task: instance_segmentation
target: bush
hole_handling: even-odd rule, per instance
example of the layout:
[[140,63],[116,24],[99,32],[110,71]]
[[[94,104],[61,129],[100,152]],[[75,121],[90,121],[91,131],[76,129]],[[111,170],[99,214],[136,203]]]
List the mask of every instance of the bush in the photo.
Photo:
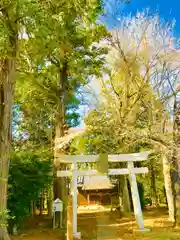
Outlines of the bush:
[[14,153],[12,156],[10,166],[8,188],[8,207],[10,220],[9,218],[9,224],[12,230],[14,224],[20,227],[23,222],[24,217],[30,213],[29,209],[31,201],[37,199],[42,189],[46,187],[51,183],[52,179],[49,173],[52,171],[50,157],[42,157],[42,155],[31,152],[23,151],[24,152]]
[[145,205],[144,194],[144,188],[142,183],[138,182],[138,188],[140,201],[142,210],[144,210]]
[[[143,211],[145,206],[144,195],[144,187],[142,183],[137,181],[139,195],[141,207]],[[129,180],[128,183],[128,189],[130,201],[131,206],[131,210],[134,211],[132,196],[130,184]]]

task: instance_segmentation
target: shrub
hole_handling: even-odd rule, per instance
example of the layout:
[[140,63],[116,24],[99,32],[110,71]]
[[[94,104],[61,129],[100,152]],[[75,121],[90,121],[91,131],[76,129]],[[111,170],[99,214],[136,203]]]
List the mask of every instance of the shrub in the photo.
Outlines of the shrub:
[[39,154],[36,154],[32,152],[25,151],[17,152],[12,155],[10,166],[8,188],[8,207],[10,220],[9,218],[9,224],[12,230],[14,224],[20,227],[23,222],[25,216],[29,215],[30,211],[29,210],[30,202],[37,199],[42,189],[46,187],[51,183],[52,179],[51,175],[49,174],[52,170],[50,156],[45,157]]

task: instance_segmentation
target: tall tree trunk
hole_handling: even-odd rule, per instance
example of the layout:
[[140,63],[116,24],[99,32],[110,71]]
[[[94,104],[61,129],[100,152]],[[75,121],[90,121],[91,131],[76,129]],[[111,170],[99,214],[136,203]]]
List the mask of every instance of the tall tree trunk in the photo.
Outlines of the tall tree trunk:
[[1,61],[1,68],[0,75],[1,73],[0,82],[0,216],[0,240],[8,240],[9,238],[7,231],[6,211],[7,207],[7,194],[8,178],[10,150],[11,146],[12,123],[12,110],[13,88],[14,83],[15,65],[15,60],[13,59],[6,59]]
[[[154,166],[154,162],[152,159],[150,162],[150,169],[151,185],[151,195],[152,203],[152,207],[157,207],[159,205],[158,200],[156,188],[156,183],[155,178],[156,178]],[[155,110],[154,104],[154,100],[152,96],[150,96],[150,104],[148,112],[148,127],[150,135],[154,134],[153,133],[153,127],[156,121],[155,113],[154,108]],[[148,78],[149,80],[149,63],[148,61],[147,68]]]
[[170,169],[170,164],[168,160],[168,159],[164,153],[162,156],[163,171],[164,179],[164,181],[165,189],[167,201],[168,208],[169,214],[169,220],[174,222],[175,218],[174,220],[174,200],[173,196],[172,185]]
[[122,176],[119,176],[118,183],[118,189],[119,201],[120,213],[122,214],[124,212],[123,203],[123,192],[121,184],[122,184],[122,178],[121,180]]
[[119,176],[119,202],[121,214],[123,214],[130,213],[131,211],[130,201],[128,189],[127,183],[127,179],[126,176]]
[[6,40],[6,51],[5,56],[0,56],[0,240],[10,240],[7,229],[7,192],[8,184],[9,162],[10,152],[11,148],[12,130],[12,109],[13,95],[15,75],[15,67],[16,59],[18,48],[18,21],[13,21],[13,14],[17,20],[18,8],[18,3],[16,6],[16,12],[11,11],[9,14],[9,7],[4,6],[4,4],[0,2],[1,16],[2,20],[5,28],[6,28],[8,36]]
[[53,186],[51,186],[48,192],[47,208],[48,212],[48,216],[52,218],[53,216]]
[[152,160],[150,163],[150,168],[151,184],[151,191],[152,207],[156,208],[154,207],[157,207],[159,205],[158,200],[156,188],[156,183],[155,176],[156,178],[154,168],[154,163]]
[[33,215],[36,215],[37,206],[36,205],[37,201],[34,200],[33,203]]
[[43,210],[44,198],[43,189],[40,195],[40,199],[38,200],[40,200],[40,204],[39,215],[42,216],[43,212]]
[[173,143],[174,141],[173,152],[172,163],[173,167],[172,174],[173,188],[174,196],[175,214],[175,222],[176,226],[180,226],[180,101],[177,100],[177,96],[175,96],[174,99],[174,113],[173,132]]
[[[48,194],[47,199],[47,203],[48,217],[53,218],[53,205],[54,193],[53,189],[54,191],[54,187],[53,185],[55,184],[53,184],[49,187],[48,191],[47,196]],[[53,154],[54,139],[53,138],[53,122],[51,122],[52,127],[50,132],[50,136],[49,136],[51,148],[52,154]],[[53,165],[53,162],[52,163]]]
[[131,207],[129,194],[128,185],[127,177],[125,175],[124,177],[124,181],[123,196],[123,201],[124,209],[126,213],[130,213],[131,211]]
[[[59,76],[58,89],[60,100],[58,106],[56,117],[55,139],[55,151],[61,152],[63,150],[56,148],[56,147],[58,143],[58,139],[64,136],[65,115],[65,104],[64,100],[66,91],[67,77],[67,62],[65,58],[64,59],[63,67],[61,70]],[[63,217],[63,225],[66,229],[67,223],[67,194],[66,179],[64,178],[60,178],[58,179],[55,175],[54,190],[54,199],[59,198],[63,201],[64,206]],[[62,171],[63,169],[64,171],[64,167],[63,165],[60,167]],[[61,220],[57,218],[57,222]],[[55,173],[56,175],[56,170]]]
[[[164,183],[164,187],[166,199],[167,207],[168,205],[169,220],[173,222],[175,221],[174,213],[174,199],[172,186],[171,171],[170,161],[169,161],[167,156],[170,154],[166,153],[167,151],[167,150],[168,149],[164,148],[162,150],[162,161],[163,169]],[[165,134],[166,128],[167,118],[166,113],[163,117],[162,124],[162,134]]]

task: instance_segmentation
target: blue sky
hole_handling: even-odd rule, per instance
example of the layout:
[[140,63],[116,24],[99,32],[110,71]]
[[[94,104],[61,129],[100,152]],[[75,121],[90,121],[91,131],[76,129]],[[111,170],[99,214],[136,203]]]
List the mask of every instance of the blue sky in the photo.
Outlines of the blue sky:
[[175,35],[180,35],[180,11],[179,13],[180,7],[180,1],[178,0],[166,0],[168,1],[162,0],[158,0],[160,1],[154,0],[131,0],[131,3],[127,4],[120,4],[118,0],[105,0],[105,7],[108,13],[108,15],[105,20],[106,24],[111,28],[114,24],[116,20],[115,19],[115,14],[122,16],[130,14],[135,15],[138,10],[141,11],[148,8],[150,9],[150,13],[154,13],[158,12],[161,18],[162,17],[164,20],[169,21],[175,19],[176,21]]
[[180,1],[178,0],[168,0],[166,1],[162,0],[156,1],[158,0],[132,0],[132,3],[125,7],[123,11],[125,13],[132,12],[134,15],[137,10],[142,10],[145,8],[149,8],[150,10],[150,12],[154,13],[158,11],[159,15],[163,18],[168,21],[170,20],[170,21],[174,19],[176,20],[176,34],[178,34],[179,36],[180,30],[180,16],[179,12],[180,6]]

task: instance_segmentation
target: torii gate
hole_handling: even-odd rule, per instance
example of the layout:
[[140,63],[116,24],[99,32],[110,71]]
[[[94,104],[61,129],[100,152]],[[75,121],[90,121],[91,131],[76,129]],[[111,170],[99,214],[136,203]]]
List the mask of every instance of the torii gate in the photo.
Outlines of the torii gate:
[[[145,231],[142,212],[139,195],[137,183],[136,178],[136,174],[144,173],[148,173],[148,167],[142,167],[140,168],[134,167],[134,162],[147,160],[147,158],[149,153],[150,152],[146,151],[144,152],[128,154],[112,155],[108,155],[108,162],[116,163],[119,162],[127,162],[127,168],[113,169],[108,169],[108,175],[129,175],[129,178],[131,187],[131,191],[133,203],[135,217],[140,231]],[[78,176],[90,176],[99,175],[98,170],[77,170],[77,163],[91,163],[98,162],[99,155],[65,155],[56,153],[56,158],[59,163],[71,164],[72,168],[68,171],[57,171],[57,177],[72,177],[72,186],[71,190],[72,200],[72,208],[73,212],[72,227],[73,235],[76,239],[80,238],[80,233],[77,232],[77,209],[78,203],[77,198],[78,200],[77,180]]]

